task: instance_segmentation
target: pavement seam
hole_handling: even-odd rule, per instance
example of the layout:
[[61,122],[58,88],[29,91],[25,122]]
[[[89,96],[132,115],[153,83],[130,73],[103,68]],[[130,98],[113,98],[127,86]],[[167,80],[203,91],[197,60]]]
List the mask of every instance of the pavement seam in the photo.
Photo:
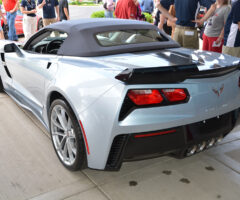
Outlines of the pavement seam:
[[80,192],[75,193],[65,197],[65,198],[59,200],[64,200],[72,197],[73,196],[86,192],[95,188],[97,187],[95,186],[92,187],[87,189],[86,189]]
[[99,191],[99,192],[103,194],[103,196],[104,196],[109,200],[113,200],[109,197],[111,196],[108,196],[107,192],[106,194],[105,191],[102,190],[101,187],[98,186],[96,182],[89,177],[88,174],[83,171],[82,172],[85,176],[86,177],[91,181],[89,182],[92,182]]
[[[80,181],[80,179],[77,180],[71,183],[64,185],[63,186],[52,189],[45,192],[43,192],[37,195],[33,196],[29,198],[26,199],[28,200],[34,200],[34,199],[44,195],[48,193],[50,193],[58,189],[63,188],[69,185],[71,185]],[[80,192],[75,193],[64,198],[61,198],[61,200],[63,200],[72,196],[76,195],[77,194],[81,194],[79,193],[85,192],[92,189],[96,187],[97,186],[94,186],[83,190]]]
[[220,143],[216,146],[224,145],[232,142],[239,141],[240,139],[240,138],[236,138],[225,142]]
[[220,160],[215,157],[213,157],[213,159],[226,167],[238,174],[240,174],[239,172],[230,166]]

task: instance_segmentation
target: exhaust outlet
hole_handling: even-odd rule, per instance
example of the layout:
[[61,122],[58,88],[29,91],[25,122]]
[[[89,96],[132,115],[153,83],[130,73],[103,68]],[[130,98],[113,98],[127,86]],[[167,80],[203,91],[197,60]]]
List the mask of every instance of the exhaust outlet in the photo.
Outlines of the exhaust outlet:
[[223,135],[221,135],[221,136],[217,138],[217,141],[218,143],[222,141],[223,139]]
[[195,155],[195,153],[197,149],[197,145],[195,145],[187,149],[186,156],[192,156],[194,153]]
[[205,141],[203,141],[203,142],[197,145],[198,146],[196,152],[200,152],[204,150],[206,146],[207,142]]
[[213,138],[209,140],[208,140],[206,149],[207,148],[208,148],[212,147],[215,143],[215,139]]

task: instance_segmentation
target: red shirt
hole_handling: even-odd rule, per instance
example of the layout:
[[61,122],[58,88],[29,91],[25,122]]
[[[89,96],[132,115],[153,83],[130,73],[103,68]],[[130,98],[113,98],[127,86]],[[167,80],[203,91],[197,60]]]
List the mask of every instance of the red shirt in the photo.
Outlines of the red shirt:
[[5,11],[9,12],[11,10],[16,6],[17,0],[3,0],[3,3]]
[[115,15],[117,18],[126,19],[134,18],[135,20],[137,17],[137,7],[134,2],[133,0],[119,0],[117,3],[117,5],[115,11]]

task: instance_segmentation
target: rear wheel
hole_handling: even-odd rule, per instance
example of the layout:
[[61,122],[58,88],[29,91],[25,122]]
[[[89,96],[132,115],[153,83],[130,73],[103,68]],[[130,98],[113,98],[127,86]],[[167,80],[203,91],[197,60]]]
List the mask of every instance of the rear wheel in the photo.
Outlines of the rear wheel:
[[55,151],[59,159],[66,168],[73,171],[79,170],[84,168],[86,159],[85,152],[85,147],[84,142],[79,124],[72,110],[66,101],[61,99],[57,99],[52,102],[49,113],[50,125],[50,129],[52,141]]

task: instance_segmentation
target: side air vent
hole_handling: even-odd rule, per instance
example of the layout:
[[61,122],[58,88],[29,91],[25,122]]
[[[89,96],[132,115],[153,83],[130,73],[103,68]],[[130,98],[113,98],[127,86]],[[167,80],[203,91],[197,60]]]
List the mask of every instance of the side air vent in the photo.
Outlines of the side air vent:
[[5,57],[4,53],[1,53],[1,58],[2,62],[5,62]]
[[6,65],[4,65],[4,68],[9,78],[13,78],[12,77]]
[[120,135],[115,137],[113,142],[112,145],[109,155],[106,167],[106,170],[118,170],[121,166],[123,156],[123,152],[126,145],[128,139],[128,135]]

